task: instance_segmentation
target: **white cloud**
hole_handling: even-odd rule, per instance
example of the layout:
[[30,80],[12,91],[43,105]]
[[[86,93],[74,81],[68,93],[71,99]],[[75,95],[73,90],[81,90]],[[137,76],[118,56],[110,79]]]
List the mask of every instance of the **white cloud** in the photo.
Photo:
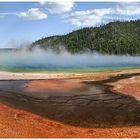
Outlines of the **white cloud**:
[[71,25],[82,26],[96,26],[97,24],[103,22],[101,21],[106,21],[102,19],[105,17],[103,16],[108,15],[114,13],[114,10],[110,8],[105,8],[101,9],[97,9],[84,11],[77,11],[70,14],[68,14],[63,16],[64,22],[67,22],[73,24]]
[[[130,20],[133,15],[140,15],[140,2],[121,2],[117,4],[115,5],[117,6],[110,8],[105,8],[89,10],[81,11],[77,11],[63,15],[63,21],[79,27],[82,26],[95,26],[100,24],[101,23],[106,23],[113,20],[114,19],[123,20]],[[43,6],[41,10],[41,8],[32,8],[27,11],[23,12],[15,13],[0,13],[0,19],[6,16],[17,16],[25,20],[40,20],[45,19],[48,17],[46,13],[42,11],[46,9],[45,8],[51,13],[61,14],[67,12],[71,11],[75,5],[75,3],[73,2],[68,1],[66,2],[50,2],[42,1],[39,3]]]
[[70,1],[64,2],[48,2],[42,1],[39,3],[43,6],[45,6],[50,13],[54,13],[59,14],[71,11],[75,4],[73,4],[75,3]]
[[104,8],[91,10],[81,11],[76,11],[72,13],[65,15],[62,17],[64,22],[71,23],[72,25],[79,26],[94,26],[98,25],[102,23],[108,23],[110,21],[117,20],[117,19],[121,21],[127,21],[131,20],[133,15],[140,15],[140,2],[121,2],[117,4],[116,7],[112,8]]
[[47,18],[47,14],[42,11],[38,8],[32,8],[30,9],[26,12],[22,12],[18,14],[17,15],[22,18],[26,20],[39,20],[46,19]]
[[119,14],[124,15],[135,15],[140,14],[140,2],[122,2],[118,3],[118,4],[116,8],[116,12]]

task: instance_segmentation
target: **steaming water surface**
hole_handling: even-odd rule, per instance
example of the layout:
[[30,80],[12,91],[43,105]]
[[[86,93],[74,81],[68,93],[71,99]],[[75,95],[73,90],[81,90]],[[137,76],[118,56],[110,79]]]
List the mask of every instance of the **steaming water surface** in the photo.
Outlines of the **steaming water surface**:
[[52,50],[45,51],[41,49],[35,49],[32,51],[30,51],[26,49],[23,49],[19,51],[10,51],[0,52],[0,67],[3,68],[18,68],[25,69],[23,68],[36,69],[44,69],[53,70],[72,69],[79,69],[83,70],[90,69],[88,70],[95,69],[102,69],[120,67],[133,67],[140,66],[140,57],[138,56],[134,56],[124,55],[120,56],[112,55],[104,55],[96,53],[91,53],[75,54],[71,54],[66,51],[62,51],[62,52],[58,54],[53,52]]

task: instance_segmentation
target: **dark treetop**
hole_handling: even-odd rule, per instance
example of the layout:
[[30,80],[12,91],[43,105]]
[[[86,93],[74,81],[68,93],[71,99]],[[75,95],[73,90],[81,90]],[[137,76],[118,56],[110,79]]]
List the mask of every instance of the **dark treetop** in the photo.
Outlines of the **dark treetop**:
[[134,21],[124,21],[126,22],[118,21],[112,22],[105,25],[103,25],[99,27],[93,27],[83,28],[79,30],[68,33],[69,34],[59,36],[59,35],[43,38],[33,43],[32,47],[30,48],[38,47],[38,46],[44,49],[52,49],[57,52],[58,52],[64,47],[68,52],[73,53],[82,53],[86,51],[91,51],[100,53],[105,54],[113,54],[120,55],[125,54],[136,55],[140,55],[140,20],[136,20]]

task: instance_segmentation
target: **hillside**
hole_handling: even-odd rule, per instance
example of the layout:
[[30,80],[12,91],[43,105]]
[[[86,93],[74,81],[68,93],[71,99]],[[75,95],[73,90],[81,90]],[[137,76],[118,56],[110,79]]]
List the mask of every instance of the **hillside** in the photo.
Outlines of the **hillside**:
[[124,22],[116,21],[117,22],[112,22],[108,24],[98,27],[94,27],[79,29],[81,30],[74,31],[65,35],[59,36],[53,36],[45,38],[43,38],[35,42],[34,42],[32,47],[34,47],[39,44],[41,48],[46,49],[50,48],[58,52],[61,48],[61,46],[64,46],[66,50],[72,53],[81,53],[87,51],[95,51],[104,54],[125,54],[136,55],[140,55],[140,20],[135,20],[137,21],[133,21],[127,22],[129,21]]

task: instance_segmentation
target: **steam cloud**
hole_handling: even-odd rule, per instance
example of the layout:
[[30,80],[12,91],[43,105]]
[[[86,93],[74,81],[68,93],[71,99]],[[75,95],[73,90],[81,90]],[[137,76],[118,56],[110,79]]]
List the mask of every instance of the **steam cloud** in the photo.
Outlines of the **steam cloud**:
[[107,67],[112,66],[110,67],[119,66],[136,66],[140,65],[140,57],[128,56],[123,56],[107,55],[103,55],[96,53],[87,53],[89,52],[82,54],[71,54],[64,50],[59,53],[60,54],[55,53],[51,50],[45,51],[41,49],[37,48],[31,51],[30,51],[26,49],[22,49],[19,51],[5,51],[1,52],[0,50],[0,66],[5,67],[27,68],[55,68],[80,68],[99,67]]

